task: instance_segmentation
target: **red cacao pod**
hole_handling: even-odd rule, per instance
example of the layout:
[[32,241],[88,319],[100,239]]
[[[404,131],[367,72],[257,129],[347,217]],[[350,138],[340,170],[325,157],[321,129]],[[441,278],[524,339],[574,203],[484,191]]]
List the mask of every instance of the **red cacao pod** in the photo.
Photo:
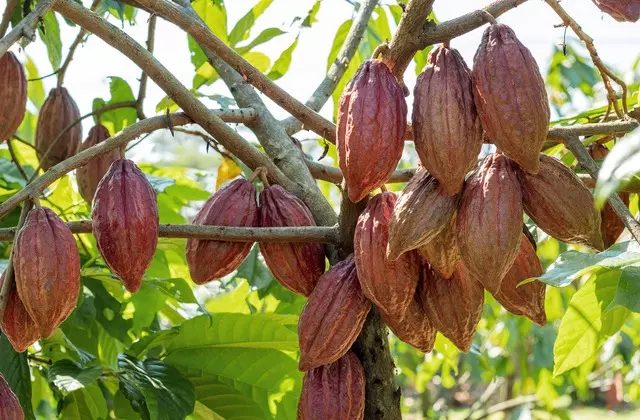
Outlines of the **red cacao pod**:
[[420,270],[417,252],[407,252],[394,261],[390,261],[386,256],[389,223],[396,200],[396,195],[390,192],[386,192],[375,196],[367,203],[367,207],[359,217],[354,236],[354,249],[358,278],[364,294],[368,298],[386,313],[393,314],[401,319],[414,297]]
[[462,261],[475,278],[490,292],[495,293],[499,290],[501,280],[510,268],[518,252],[523,219],[522,194],[513,162],[500,153],[494,153],[486,157],[479,167],[467,181],[458,210],[456,222],[457,241]]
[[597,7],[614,18],[616,20],[622,22],[626,21],[629,22],[637,22],[640,18],[640,0],[593,0]]
[[[310,295],[323,272],[325,268],[325,254],[323,244],[313,243],[298,244],[294,243],[259,243],[260,249],[267,265],[280,284],[292,291],[306,296]],[[309,209],[301,200],[278,185],[272,185],[261,191],[259,214],[261,227],[276,227],[317,226]]]
[[24,415],[23,410],[17,397],[11,389],[2,374],[0,374],[0,419],[7,420],[24,420]]
[[484,130],[491,141],[503,152],[527,171],[534,174],[538,172],[539,164],[538,156],[547,137],[550,112],[545,86],[537,64],[531,53],[517,38],[513,30],[506,25],[498,23],[489,26],[485,31],[474,59],[473,78],[476,104]]
[[418,78],[415,86],[412,119],[415,147],[419,157],[426,170],[436,178],[449,195],[454,195],[461,190],[467,172],[474,168],[483,143],[482,129],[474,101],[471,74],[470,70],[457,50],[442,46],[434,49],[429,56],[429,63]]
[[20,300],[36,325],[40,336],[46,338],[50,337],[58,326],[69,316],[76,306],[80,288],[80,257],[74,236],[67,226],[50,208],[35,208],[28,213],[24,225],[16,236],[13,261],[16,285]]
[[[35,143],[41,166],[45,171],[60,162],[76,154],[82,141],[82,125],[78,123],[68,130],[64,130],[80,118],[79,108],[65,87],[59,87],[51,90],[40,111],[36,129]],[[47,157],[43,155],[48,151]]]
[[0,57],[0,85],[2,88],[0,91],[0,108],[2,111],[0,114],[0,142],[6,140],[17,131],[24,117],[26,109],[27,93],[27,82],[22,64],[18,60],[12,52],[7,52]]
[[417,248],[433,239],[446,227],[454,213],[460,199],[460,194],[450,197],[437,180],[420,167],[399,196],[389,225],[389,241],[387,255],[393,261],[405,252]]
[[402,155],[406,128],[407,108],[403,90],[387,66],[381,60],[368,60],[361,65],[343,92],[339,104],[337,122],[337,146],[339,154],[339,164],[348,188],[349,199],[354,202],[362,200],[368,193],[384,184],[395,169]]
[[318,283],[309,298],[299,318],[298,329],[301,355],[299,365],[300,371],[305,371],[334,362],[345,354],[356,339],[362,328],[371,307],[371,303],[364,295],[359,284],[354,257],[350,256],[345,260],[340,262],[320,277]]
[[108,171],[98,185],[95,195],[92,213],[93,223],[93,232],[100,252],[110,270],[122,280],[127,290],[133,293],[140,288],[144,273],[151,263],[157,246],[158,239],[159,219],[156,194],[143,172],[129,159],[120,159],[113,162]]
[[[100,180],[104,177],[112,163],[120,158],[121,154],[119,149],[115,149],[99,155],[80,168],[76,169],[76,175],[79,191],[81,195],[87,203],[91,204]],[[82,144],[80,150],[83,151],[108,139],[110,136],[108,129],[99,123],[90,129],[88,136]]]
[[442,231],[431,240],[418,248],[418,252],[430,265],[436,272],[446,279],[450,278],[453,274],[460,260],[460,252],[457,244],[456,233],[456,215],[454,214],[449,223]]
[[601,222],[600,213],[597,209],[591,192],[575,174],[572,170],[553,157],[540,155],[540,172],[536,175],[530,175],[523,171],[518,172],[522,188],[524,210],[533,220],[539,228],[560,241],[587,245],[599,250],[603,250],[603,243],[600,231]]
[[[218,191],[208,199],[193,221],[193,225],[204,225],[250,227],[256,227],[259,223],[259,217],[256,196],[256,190],[252,182],[242,179],[237,179]],[[253,244],[252,242],[231,242],[195,239],[191,238],[187,240],[186,255],[192,279],[196,284],[204,284],[212,280],[220,278],[236,270],[249,253]]]
[[298,405],[298,420],[330,419],[335,420],[360,420],[364,419],[365,379],[364,370],[357,356],[349,350],[344,356],[332,363],[309,370],[304,376],[301,395]]
[[412,300],[403,317],[399,318],[393,315],[389,315],[381,311],[381,314],[385,322],[394,334],[402,341],[411,345],[422,352],[427,353],[433,349],[435,342],[437,331],[431,322],[427,314],[422,305],[421,298],[415,293]]
[[[8,294],[5,310],[0,326],[3,332],[6,336],[16,352],[21,353],[27,350],[30,345],[37,341],[40,337],[35,323],[27,312],[18,294],[14,283]],[[6,277],[4,271],[0,277],[0,289]]]

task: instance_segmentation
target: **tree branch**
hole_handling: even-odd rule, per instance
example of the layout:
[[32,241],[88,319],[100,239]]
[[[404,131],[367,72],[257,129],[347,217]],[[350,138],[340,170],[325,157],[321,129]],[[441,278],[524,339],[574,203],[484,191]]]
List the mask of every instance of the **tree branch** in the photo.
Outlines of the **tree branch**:
[[19,0],[7,0],[7,4],[3,13],[2,19],[0,22],[0,39],[4,36],[8,28],[11,21],[12,16],[15,9],[19,5]]
[[[136,108],[139,120],[146,119],[143,109],[144,100],[146,96],[147,85],[148,83],[148,78],[147,74],[143,71],[141,75],[140,82],[139,90],[136,103]],[[154,51],[155,39],[155,34],[157,18],[156,15],[151,15],[149,18],[148,28],[147,43],[147,51],[152,55]]]
[[42,16],[52,7],[56,0],[40,0],[33,11],[28,14],[15,28],[0,40],[0,56],[4,55],[9,48],[21,38],[25,37],[31,40],[35,39],[35,27]]
[[23,178],[27,181],[30,179],[22,167],[17,158],[12,144],[11,138],[8,138],[6,141],[8,149],[11,159]]

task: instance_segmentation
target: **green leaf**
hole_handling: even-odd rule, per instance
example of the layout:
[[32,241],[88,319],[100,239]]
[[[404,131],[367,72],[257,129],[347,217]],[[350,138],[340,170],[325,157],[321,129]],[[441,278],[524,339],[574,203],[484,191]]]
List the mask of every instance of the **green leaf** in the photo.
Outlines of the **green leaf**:
[[32,80],[39,78],[39,74],[36,66],[32,59],[28,55],[27,60],[25,65],[26,75],[29,80],[28,85],[28,97],[37,109],[41,107],[45,99],[45,95],[44,84],[43,80]]
[[62,412],[60,414],[60,418],[67,420],[105,419],[107,419],[108,411],[106,401],[98,385],[94,383],[85,388],[80,389],[71,393],[64,399]]
[[307,15],[303,21],[301,25],[303,27],[311,27],[313,23],[317,22],[317,15],[320,9],[321,4],[321,0],[317,0],[309,11]]
[[241,55],[251,50],[255,47],[262,44],[267,42],[274,38],[279,36],[285,34],[286,32],[278,28],[267,28],[261,32],[258,36],[247,45],[245,46],[235,48],[236,52]]
[[133,321],[130,319],[125,319],[125,315],[126,305],[117,300],[108,292],[103,283],[98,279],[82,276],[82,282],[85,287],[90,290],[93,295],[92,303],[95,307],[95,319],[105,329],[107,333],[126,345],[132,341],[127,332],[133,327]]
[[65,392],[72,392],[85,387],[94,382],[102,375],[103,371],[102,367],[98,366],[83,368],[72,360],[64,359],[55,362],[50,368],[48,372],[49,381],[53,382],[56,386]]
[[229,44],[234,47],[237,43],[246,39],[249,37],[250,31],[254,24],[257,18],[261,16],[268,7],[272,4],[273,0],[260,0],[257,4],[238,21],[229,35]]
[[62,44],[59,25],[56,16],[51,10],[43,16],[43,22],[44,30],[39,24],[39,30],[40,36],[47,49],[49,60],[53,69],[57,71],[60,67],[62,58]]
[[263,53],[250,51],[252,52],[245,53],[243,56],[247,61],[257,69],[262,72],[266,72],[269,68],[271,62],[269,57]]
[[416,65],[415,74],[419,75],[427,64],[428,62],[428,57],[430,53],[434,46],[430,46],[426,48],[417,52],[414,57],[414,61]]
[[250,253],[240,266],[234,278],[235,279],[241,278],[247,280],[251,286],[259,290],[263,290],[268,288],[274,279],[270,271],[260,257],[259,248],[258,244],[255,244]]
[[595,190],[596,202],[602,208],[607,198],[617,190],[628,184],[633,176],[640,174],[640,130],[636,129],[630,134],[617,142],[611,151],[606,157],[599,172]]
[[175,185],[176,181],[173,179],[155,176],[149,174],[145,174],[145,176],[152,186],[154,190],[158,193],[163,193],[167,187]]
[[222,41],[226,44],[230,44],[227,34],[227,16],[225,7],[221,0],[197,0],[191,3],[191,4],[195,11],[203,20],[210,30]]
[[3,376],[19,400],[26,418],[30,420],[34,418],[31,401],[32,391],[29,366],[27,360],[27,353],[16,353],[5,335],[1,333],[0,338],[0,353],[3,357],[0,357],[0,372]]
[[617,306],[624,307],[633,312],[640,312],[640,266],[630,266],[622,269],[615,298],[610,308]]
[[288,70],[290,66],[293,52],[297,46],[298,42],[298,37],[296,37],[293,43],[286,49],[282,53],[278,59],[276,60],[267,76],[272,80],[276,80],[283,76]]
[[[93,116],[96,123],[102,123],[108,129],[111,134],[115,134],[133,123],[137,120],[137,113],[135,108],[128,107],[112,110],[101,114],[100,118]],[[111,99],[107,102],[100,98],[96,98],[93,103],[93,111],[104,106],[119,103],[135,101],[136,99],[133,94],[132,90],[128,83],[120,77],[110,76],[110,87]]]
[[212,413],[211,417],[229,420],[237,419],[240,420],[261,420],[269,417],[254,400],[244,395],[232,386],[218,380],[214,377],[205,375],[205,376],[200,375],[190,372],[187,377],[194,385],[196,394],[196,400],[207,407]]

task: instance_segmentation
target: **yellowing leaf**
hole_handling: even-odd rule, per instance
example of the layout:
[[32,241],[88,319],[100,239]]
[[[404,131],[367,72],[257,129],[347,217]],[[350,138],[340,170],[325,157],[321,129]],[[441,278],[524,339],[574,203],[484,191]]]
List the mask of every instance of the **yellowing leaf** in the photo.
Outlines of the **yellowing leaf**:
[[223,162],[218,169],[216,184],[216,191],[226,182],[236,177],[241,174],[241,168],[231,159],[223,158]]

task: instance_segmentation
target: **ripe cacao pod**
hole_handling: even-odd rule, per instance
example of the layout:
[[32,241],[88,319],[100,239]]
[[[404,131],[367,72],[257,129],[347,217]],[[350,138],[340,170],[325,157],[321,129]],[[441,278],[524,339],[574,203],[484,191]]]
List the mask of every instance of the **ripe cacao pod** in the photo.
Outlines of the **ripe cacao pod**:
[[[250,227],[258,226],[259,218],[256,196],[256,190],[252,182],[242,179],[238,179],[218,191],[208,199],[193,221],[193,225],[204,225]],[[252,249],[253,242],[231,242],[197,239],[191,238],[187,240],[186,255],[192,279],[196,284],[204,284],[212,280],[221,278],[237,269]]]
[[[7,297],[7,301],[4,314],[0,324],[3,333],[4,333],[16,352],[21,353],[27,350],[28,347],[39,339],[38,331],[35,323],[27,312],[18,294],[15,284],[13,284]],[[4,271],[0,277],[0,289],[6,277]]]
[[92,214],[93,222],[93,232],[99,250],[110,270],[122,280],[127,290],[133,293],[140,288],[144,273],[151,263],[157,246],[158,239],[159,219],[156,194],[143,172],[129,159],[118,159],[112,163],[108,171],[98,185],[94,198]]
[[7,420],[24,420],[24,414],[18,398],[12,390],[2,374],[0,374],[0,419]]
[[529,278],[540,277],[543,273],[543,269],[532,244],[526,236],[522,234],[519,252],[511,268],[502,281],[502,285],[499,292],[493,296],[505,309],[514,314],[525,316],[542,326],[546,324],[546,316],[544,307],[546,288],[545,284],[537,280],[518,286],[523,281]]
[[454,213],[460,199],[460,194],[449,196],[437,180],[422,168],[418,168],[416,173],[400,194],[396,203],[389,226],[389,241],[387,255],[389,259],[395,260],[403,253],[417,248],[433,239],[446,227]]
[[593,0],[597,7],[614,18],[616,20],[622,22],[626,21],[629,22],[637,22],[640,18],[640,0]]
[[[104,177],[112,163],[121,158],[120,149],[115,149],[99,155],[80,168],[76,169],[76,175],[79,191],[81,195],[87,203],[91,204],[100,180]],[[98,124],[91,128],[87,137],[81,146],[81,152],[106,140],[110,137],[108,129],[102,125]]]
[[402,341],[411,345],[422,352],[427,353],[433,349],[435,342],[437,331],[432,324],[423,307],[420,297],[415,293],[412,300],[403,317],[399,318],[393,315],[389,315],[381,311],[381,314],[386,324],[397,337]]
[[418,248],[418,252],[430,265],[436,272],[446,279],[450,278],[454,272],[460,259],[460,252],[457,244],[456,233],[456,215],[454,214],[449,223],[442,231],[431,240]]
[[494,153],[486,157],[480,166],[466,182],[458,210],[456,221],[457,241],[460,252],[461,259],[466,267],[479,282],[490,292],[495,293],[499,290],[501,280],[510,268],[518,252],[523,219],[522,194],[518,180],[514,163],[501,153]]
[[[296,293],[309,297],[325,268],[325,258],[324,247],[318,243],[259,243],[260,249],[267,265],[281,285]],[[276,227],[317,226],[309,209],[301,200],[278,185],[271,185],[263,190],[260,195],[259,219],[261,227]]]
[[535,60],[530,52],[517,38],[513,30],[506,25],[498,23],[489,26],[485,31],[474,59],[473,78],[476,105],[485,131],[490,140],[503,152],[528,172],[534,174],[538,172],[539,166],[538,156],[546,139],[550,117],[550,111],[543,79]]
[[67,226],[50,208],[35,208],[28,213],[23,226],[17,234],[13,256],[16,286],[21,301],[37,327],[39,335],[43,338],[49,338],[58,326],[69,316],[76,306],[80,289],[80,257],[74,236]]
[[354,203],[366,197],[368,193],[384,184],[395,169],[402,155],[406,128],[407,108],[403,90],[387,66],[381,60],[368,60],[361,65],[343,92],[339,104],[337,122],[337,146],[339,154],[339,164],[348,188],[349,199]]
[[418,78],[415,86],[412,119],[415,147],[421,162],[428,172],[436,178],[449,195],[454,195],[461,190],[467,172],[474,168],[483,143],[482,129],[474,101],[471,74],[470,70],[457,50],[442,46],[434,49],[429,56],[429,63]]
[[298,420],[330,419],[335,420],[360,420],[364,419],[365,379],[364,370],[357,356],[349,350],[346,354],[333,363],[315,368],[307,371],[303,379],[302,390],[298,406]]
[[422,305],[433,326],[462,351],[469,352],[477,326],[481,318],[484,301],[484,290],[481,284],[474,279],[461,262],[460,262],[453,276],[448,280],[441,277],[426,264],[422,267],[425,271],[424,278],[419,287],[418,293],[422,301]]
[[415,251],[407,252],[394,261],[387,259],[386,254],[388,239],[388,228],[396,198],[395,194],[386,192],[375,196],[367,203],[367,207],[359,217],[354,236],[354,249],[358,278],[364,294],[368,298],[386,313],[392,314],[401,319],[414,297],[420,272],[418,255]]
[[[80,118],[79,108],[65,87],[59,87],[51,90],[40,111],[36,129],[35,143],[41,166],[45,171],[60,162],[76,154],[82,141],[82,125],[78,123],[68,130],[64,130]],[[49,151],[46,157],[44,155]]]
[[597,209],[591,192],[575,174],[572,170],[553,157],[540,155],[540,172],[535,176],[522,171],[518,172],[522,188],[524,210],[533,220],[539,228],[560,241],[587,245],[599,250],[603,250],[603,243],[600,231],[601,222],[600,213]]
[[26,109],[27,93],[27,82],[23,67],[16,57],[12,52],[7,52],[0,57],[0,85],[2,88],[0,91],[0,108],[2,111],[0,114],[0,142],[6,140],[17,131],[24,117]]
[[301,355],[299,365],[300,371],[305,371],[334,362],[345,354],[356,339],[362,328],[371,307],[371,302],[364,296],[359,283],[354,259],[352,255],[337,264],[321,276],[315,288],[311,294],[299,318],[298,329]]

